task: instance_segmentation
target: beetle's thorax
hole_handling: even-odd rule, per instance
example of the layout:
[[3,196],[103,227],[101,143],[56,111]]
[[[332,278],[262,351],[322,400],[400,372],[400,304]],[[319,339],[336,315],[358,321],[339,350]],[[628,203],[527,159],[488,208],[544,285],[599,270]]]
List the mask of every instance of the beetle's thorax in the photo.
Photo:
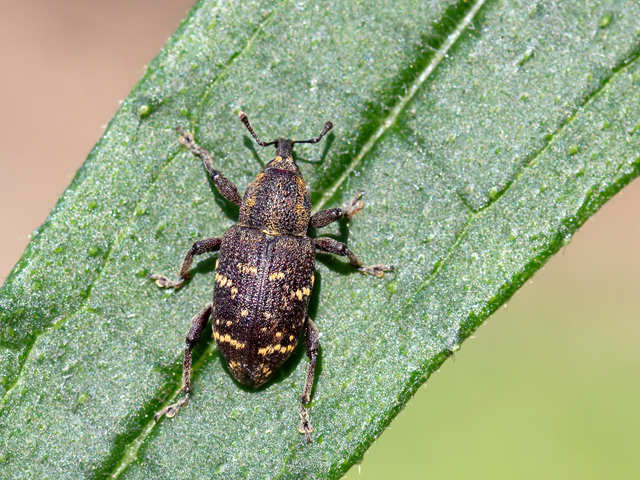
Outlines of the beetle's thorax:
[[[310,219],[311,205],[306,186],[298,167],[291,155],[291,141],[287,140],[289,156],[277,155],[265,168],[249,186],[245,193],[239,216],[239,225],[255,228],[272,235],[284,234],[299,235],[306,235]],[[287,153],[280,150],[280,141],[278,141],[277,153]]]

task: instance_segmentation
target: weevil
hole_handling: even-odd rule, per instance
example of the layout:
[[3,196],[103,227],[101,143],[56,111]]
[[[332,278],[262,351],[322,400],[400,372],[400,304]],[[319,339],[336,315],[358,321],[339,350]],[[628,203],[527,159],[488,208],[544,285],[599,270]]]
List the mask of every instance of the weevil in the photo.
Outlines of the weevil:
[[362,273],[379,277],[394,268],[380,264],[366,267],[345,244],[328,237],[311,238],[307,234],[309,227],[322,228],[342,218],[349,218],[362,208],[361,192],[344,208],[325,209],[311,215],[310,197],[299,168],[292,156],[293,144],[318,143],[334,126],[327,121],[318,137],[302,141],[280,138],[268,143],[261,141],[243,112],[239,112],[240,119],[260,147],[275,146],[276,155],[250,185],[242,198],[235,185],[214,167],[212,156],[207,150],[196,144],[193,135],[177,127],[180,143],[202,160],[212,182],[226,200],[240,207],[238,223],[227,230],[224,235],[195,242],[185,257],[176,281],[162,275],[150,275],[160,288],[179,288],[188,277],[194,256],[217,251],[213,301],[193,317],[185,344],[181,392],[183,396],[175,404],[165,407],[154,416],[156,422],[164,415],[172,418],[187,403],[191,390],[191,371],[192,351],[199,341],[207,322],[211,320],[214,339],[233,376],[240,382],[256,388],[268,381],[293,352],[304,328],[306,351],[309,361],[303,394],[300,398],[299,430],[310,443],[312,428],[307,407],[310,400],[319,345],[319,330],[307,314],[311,292],[314,286],[315,250],[344,256]]

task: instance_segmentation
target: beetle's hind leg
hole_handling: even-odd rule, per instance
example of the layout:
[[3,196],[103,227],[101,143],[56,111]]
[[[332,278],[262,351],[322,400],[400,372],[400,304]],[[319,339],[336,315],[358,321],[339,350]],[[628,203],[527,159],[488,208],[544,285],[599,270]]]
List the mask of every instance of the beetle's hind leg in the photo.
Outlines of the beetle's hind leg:
[[179,288],[189,276],[189,272],[191,267],[194,256],[206,253],[215,252],[219,250],[222,242],[222,237],[215,237],[195,242],[185,257],[179,275],[179,280],[175,281],[170,280],[168,277],[158,274],[152,274],[149,278],[156,281],[157,285],[162,288]]
[[313,431],[306,406],[309,403],[314,380],[316,362],[319,346],[319,331],[312,320],[307,315],[306,322],[306,353],[310,360],[308,367],[304,392],[300,398],[301,402],[300,410],[299,414],[300,418],[299,432],[304,434],[308,443],[312,442],[310,434]]
[[192,351],[198,343],[202,333],[213,311],[212,303],[196,315],[192,320],[188,334],[185,341],[185,351],[184,356],[181,392],[186,395],[174,404],[168,406],[157,412],[154,416],[154,420],[157,421],[164,415],[170,418],[176,415],[180,409],[188,404],[188,396],[191,391],[191,377]]
[[361,273],[373,275],[377,277],[382,277],[385,272],[391,272],[394,270],[393,266],[378,264],[370,266],[364,266],[363,264],[353,252],[343,243],[328,237],[320,237],[314,239],[314,243],[317,249],[321,251],[338,255],[348,257],[350,264],[358,269]]

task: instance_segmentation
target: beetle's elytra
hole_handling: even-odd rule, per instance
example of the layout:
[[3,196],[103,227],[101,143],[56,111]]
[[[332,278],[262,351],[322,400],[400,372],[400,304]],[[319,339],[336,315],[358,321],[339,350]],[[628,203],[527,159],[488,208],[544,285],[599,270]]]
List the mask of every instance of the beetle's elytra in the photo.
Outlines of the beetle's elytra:
[[275,145],[276,156],[249,186],[242,198],[235,185],[214,168],[210,153],[196,144],[192,135],[179,128],[180,142],[203,161],[213,183],[228,201],[240,206],[239,222],[227,230],[222,238],[216,237],[196,242],[186,255],[176,282],[162,275],[152,275],[158,286],[165,288],[179,288],[188,277],[194,255],[219,251],[215,272],[215,282],[212,302],[193,318],[186,340],[184,359],[182,391],[185,395],[178,402],[163,409],[154,416],[156,420],[165,415],[172,417],[187,403],[190,391],[191,352],[198,342],[207,322],[211,319],[214,338],[232,373],[239,382],[255,387],[267,381],[288,358],[296,346],[302,330],[306,327],[306,352],[310,360],[303,394],[300,400],[300,431],[310,443],[312,428],[306,407],[310,399],[319,344],[319,331],[307,314],[309,301],[314,282],[315,250],[349,257],[349,263],[363,273],[380,277],[393,268],[383,265],[364,266],[345,244],[328,237],[311,238],[306,234],[309,227],[320,228],[344,217],[349,218],[363,207],[358,194],[347,207],[322,210],[311,216],[311,205],[305,182],[292,156],[294,143],[318,143],[332,128],[331,122],[326,123],[320,135],[310,140],[298,141],[282,138],[266,143],[259,139],[244,113],[240,111],[239,118],[260,146]]

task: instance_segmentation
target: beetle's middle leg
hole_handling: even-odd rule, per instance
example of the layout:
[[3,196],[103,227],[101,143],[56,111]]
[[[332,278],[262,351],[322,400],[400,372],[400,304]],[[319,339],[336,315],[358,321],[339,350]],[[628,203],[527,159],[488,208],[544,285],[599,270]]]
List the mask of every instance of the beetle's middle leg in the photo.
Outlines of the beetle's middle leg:
[[191,267],[194,256],[206,253],[215,252],[219,250],[222,242],[222,237],[215,237],[195,242],[185,257],[179,275],[179,280],[175,281],[169,280],[169,278],[163,275],[157,274],[153,274],[148,278],[155,280],[157,285],[162,288],[179,288],[188,277],[189,279],[189,271]]
[[211,315],[214,306],[210,304],[193,318],[191,324],[189,331],[185,340],[185,351],[184,356],[181,392],[186,395],[176,403],[162,409],[154,415],[154,420],[158,421],[163,415],[171,418],[177,414],[181,407],[187,405],[188,401],[188,395],[191,391],[191,377],[192,351],[198,343],[205,326]]
[[345,244],[329,237],[320,237],[314,239],[314,243],[317,249],[324,252],[348,257],[350,264],[358,269],[361,273],[373,275],[381,278],[386,271],[392,272],[394,267],[380,264],[369,266],[364,266],[362,262],[357,257]]
[[307,315],[306,320],[306,353],[310,360],[308,367],[304,392],[300,399],[301,403],[299,415],[300,415],[300,422],[299,431],[304,434],[308,443],[312,442],[310,434],[313,431],[306,406],[309,403],[314,380],[316,362],[319,346],[319,331],[313,321]]
[[360,191],[352,198],[346,208],[337,208],[322,210],[318,212],[311,217],[310,224],[313,228],[322,228],[342,218],[346,218],[348,219],[363,208],[363,203],[360,199],[364,192]]

